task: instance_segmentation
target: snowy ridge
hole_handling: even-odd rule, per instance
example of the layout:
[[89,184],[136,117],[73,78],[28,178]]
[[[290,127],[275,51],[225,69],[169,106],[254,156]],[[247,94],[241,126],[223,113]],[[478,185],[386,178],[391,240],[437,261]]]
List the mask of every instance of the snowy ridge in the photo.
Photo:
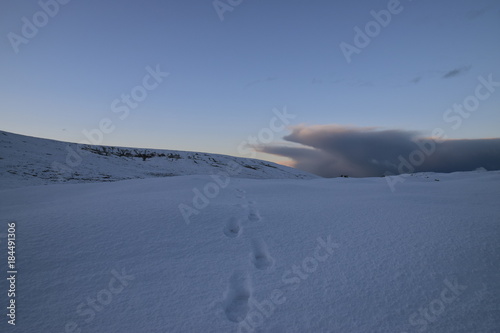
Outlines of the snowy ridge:
[[310,179],[319,177],[303,171],[266,161],[215,154],[168,150],[99,146],[70,143],[32,137],[0,131],[0,171],[2,175],[0,182],[0,188],[10,188],[31,185],[40,185],[65,182],[72,183],[114,181],[120,180],[202,174],[206,175],[224,172],[236,178],[273,179]]

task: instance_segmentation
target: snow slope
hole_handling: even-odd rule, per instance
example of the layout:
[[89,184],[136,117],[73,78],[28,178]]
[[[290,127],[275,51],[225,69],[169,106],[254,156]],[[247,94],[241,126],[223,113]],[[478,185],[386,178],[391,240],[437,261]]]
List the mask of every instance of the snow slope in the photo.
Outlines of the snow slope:
[[0,131],[0,188],[11,188],[23,185],[36,185],[65,182],[74,183],[112,181],[130,179],[174,176],[181,175],[227,173],[234,177],[263,179],[274,178],[319,178],[317,176],[292,168],[270,162],[253,159],[241,158],[223,155],[180,151],[82,145],[26,136]]
[[[200,175],[122,181],[110,183],[64,184],[0,189],[0,264],[5,268],[7,222],[16,221],[18,247],[17,322],[15,328],[5,323],[5,314],[0,324],[2,332],[286,332],[500,332],[500,205],[500,171],[445,174],[430,174],[425,177],[409,177],[392,192],[384,178],[295,180],[289,179],[223,179],[217,191],[213,177]],[[0,284],[4,313],[6,280],[2,278]],[[186,221],[186,206],[195,210]]]

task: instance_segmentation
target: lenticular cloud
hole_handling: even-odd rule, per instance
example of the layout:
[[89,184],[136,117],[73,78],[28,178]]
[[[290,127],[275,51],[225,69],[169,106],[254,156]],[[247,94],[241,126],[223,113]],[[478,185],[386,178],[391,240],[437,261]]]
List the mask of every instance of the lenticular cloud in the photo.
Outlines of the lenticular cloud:
[[417,172],[443,172],[470,171],[480,168],[491,170],[500,170],[500,138],[488,139],[475,139],[445,140],[438,138],[426,138],[416,131],[394,130],[383,130],[371,127],[351,127],[336,125],[322,125],[310,126],[301,125],[292,128],[292,133],[283,138],[294,145],[260,145],[254,148],[261,152],[292,158],[294,167],[326,177],[336,177],[343,174],[356,177],[368,177]]

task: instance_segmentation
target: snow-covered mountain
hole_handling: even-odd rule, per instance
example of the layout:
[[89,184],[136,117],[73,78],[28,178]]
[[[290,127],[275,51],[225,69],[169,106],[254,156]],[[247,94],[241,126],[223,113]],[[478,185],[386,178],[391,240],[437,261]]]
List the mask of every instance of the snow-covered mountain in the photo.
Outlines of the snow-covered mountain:
[[10,188],[22,185],[37,185],[64,182],[71,183],[113,181],[128,179],[160,177],[200,174],[216,174],[225,173],[234,178],[277,179],[309,179],[318,177],[309,173],[285,166],[266,161],[215,154],[167,150],[98,146],[69,143],[32,137],[0,131],[0,172],[2,176],[0,180],[0,188]]

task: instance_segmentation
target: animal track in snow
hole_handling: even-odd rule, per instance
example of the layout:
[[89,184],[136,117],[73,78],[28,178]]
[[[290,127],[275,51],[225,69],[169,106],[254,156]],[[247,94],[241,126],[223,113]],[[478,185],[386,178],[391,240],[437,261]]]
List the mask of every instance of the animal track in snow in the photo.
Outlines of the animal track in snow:
[[234,238],[240,235],[242,229],[241,225],[240,220],[235,217],[231,217],[226,224],[224,228],[224,234],[228,237]]
[[252,242],[252,247],[251,260],[254,265],[257,269],[262,270],[266,269],[273,265],[274,261],[270,255],[266,244],[263,240],[259,239],[254,239]]
[[235,271],[232,275],[229,281],[229,286],[225,296],[224,305],[224,309],[227,319],[233,322],[240,322],[245,319],[249,310],[249,300],[251,296],[251,286],[250,279],[247,273],[240,271]]

